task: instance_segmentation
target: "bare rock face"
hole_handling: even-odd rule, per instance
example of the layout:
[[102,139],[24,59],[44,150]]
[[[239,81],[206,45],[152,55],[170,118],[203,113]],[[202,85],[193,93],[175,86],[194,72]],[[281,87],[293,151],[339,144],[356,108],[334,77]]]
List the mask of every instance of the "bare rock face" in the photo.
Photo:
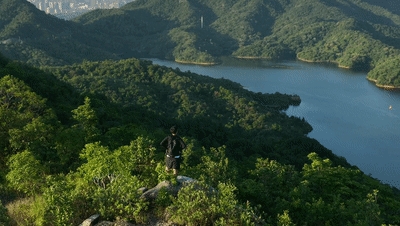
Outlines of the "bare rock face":
[[185,176],[177,176],[177,181],[182,184],[188,184],[192,183],[197,182],[196,180]]
[[153,188],[144,191],[141,197],[147,200],[152,200],[156,199],[158,194],[160,190],[164,188],[171,194],[175,196],[177,196],[178,193],[180,189],[184,186],[188,185],[188,184],[196,182],[197,181],[193,179],[185,176],[177,176],[177,182],[178,183],[174,184],[169,181],[163,181]]
[[88,218],[79,225],[81,226],[91,226],[96,225],[99,221],[100,215],[98,214],[94,214],[96,215],[93,215]]

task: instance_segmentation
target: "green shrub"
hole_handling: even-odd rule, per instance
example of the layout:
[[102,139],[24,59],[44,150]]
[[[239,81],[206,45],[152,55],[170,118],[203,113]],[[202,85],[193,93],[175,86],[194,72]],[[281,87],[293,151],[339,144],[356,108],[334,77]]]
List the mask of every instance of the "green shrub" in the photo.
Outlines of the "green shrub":
[[10,218],[8,214],[7,209],[3,206],[1,202],[0,203],[0,226],[5,226],[10,224]]
[[[37,197],[32,197],[19,199],[7,204],[6,207],[8,211],[10,223],[13,225],[25,226],[40,225],[44,224],[43,218],[44,212],[44,202],[43,197],[39,196]],[[3,221],[7,222],[7,217],[3,218],[1,217],[3,211],[0,204],[0,226]],[[4,225],[8,225],[5,222]]]
[[262,224],[261,218],[257,216],[249,205],[243,208],[239,205],[235,194],[236,188],[233,184],[219,183],[218,186],[218,190],[208,186],[203,182],[197,182],[184,187],[179,191],[178,196],[167,210],[171,215],[171,220],[179,224],[186,225],[255,225]]

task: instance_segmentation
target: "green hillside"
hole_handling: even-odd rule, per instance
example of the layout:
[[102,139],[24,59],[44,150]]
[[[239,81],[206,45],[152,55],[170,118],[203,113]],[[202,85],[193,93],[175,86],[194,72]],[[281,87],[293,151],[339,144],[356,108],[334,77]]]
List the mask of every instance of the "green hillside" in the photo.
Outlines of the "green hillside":
[[[181,225],[366,225],[399,224],[400,191],[368,176],[305,135],[313,129],[305,120],[283,114],[282,110],[300,103],[300,98],[294,95],[253,93],[226,79],[216,79],[165,67],[132,58],[124,60],[92,62],[39,69],[0,57],[0,117],[1,121],[0,144],[0,225],[77,225],[90,215],[100,212],[102,219],[113,221],[118,219],[134,223],[145,223],[155,218]],[[169,126],[176,124],[188,147],[185,151],[181,174],[199,180],[199,185],[184,187],[175,198],[162,192],[154,203],[141,199],[137,189],[144,187],[151,188],[162,180],[175,180],[164,172],[164,150],[158,144],[168,132]]]
[[24,0],[5,0],[0,3],[1,16],[0,21],[0,50],[5,56],[35,65],[62,65],[82,62],[84,60],[94,60],[117,59],[135,57],[152,57],[163,58],[180,62],[200,64],[217,64],[221,56],[231,56],[243,58],[286,59],[299,59],[312,62],[332,62],[341,67],[369,72],[367,78],[384,87],[400,87],[399,73],[391,68],[398,63],[400,31],[400,15],[395,0],[382,1],[378,0],[242,0],[137,0],[118,9],[96,10],[83,15],[73,21],[65,21],[43,13]]
[[81,26],[75,23],[62,20],[38,10],[34,5],[24,0],[2,0],[0,3],[0,52],[7,57],[34,65],[62,65],[80,62],[85,59],[91,60],[110,59],[116,59],[116,55],[94,45],[93,43],[100,42],[104,43],[105,41],[97,31],[87,31]]
[[[219,56],[228,55],[243,58],[289,59],[299,59],[312,62],[330,62],[335,63],[340,67],[356,70],[368,71],[375,70],[367,75],[370,80],[376,80],[378,85],[399,86],[398,73],[394,72],[387,74],[391,67],[387,62],[397,62],[395,57],[399,54],[400,22],[400,17],[393,1],[359,1],[353,0],[341,1],[302,0],[296,1],[281,0],[267,1],[263,0],[241,1],[152,1],[136,1],[112,12],[91,12],[75,20],[88,28],[95,28],[100,29],[104,26],[112,27],[112,35],[123,36],[133,52],[149,54],[153,57],[161,57],[181,62],[200,63],[217,63]],[[147,36],[142,34],[152,34],[150,43]],[[134,34],[139,31],[141,35]]]

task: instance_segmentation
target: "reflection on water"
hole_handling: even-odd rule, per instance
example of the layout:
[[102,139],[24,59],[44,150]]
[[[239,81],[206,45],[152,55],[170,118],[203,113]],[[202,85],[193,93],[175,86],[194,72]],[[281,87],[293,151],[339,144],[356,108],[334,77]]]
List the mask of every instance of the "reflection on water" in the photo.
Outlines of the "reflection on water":
[[189,71],[217,78],[226,78],[239,83],[248,89],[255,92],[272,93],[276,92],[299,95],[302,101],[299,106],[291,106],[286,112],[287,114],[305,118],[313,127],[313,131],[307,135],[316,139],[323,145],[331,150],[336,154],[344,157],[352,164],[356,165],[364,172],[384,182],[400,188],[400,92],[380,89],[366,79],[366,73],[357,73],[338,68],[333,65],[321,64],[311,64],[293,61],[287,62],[276,62],[261,60],[241,60],[230,58],[225,58],[222,64],[214,66],[202,66],[178,64],[174,62],[152,59],[154,63],[174,68],[178,68],[182,71]]

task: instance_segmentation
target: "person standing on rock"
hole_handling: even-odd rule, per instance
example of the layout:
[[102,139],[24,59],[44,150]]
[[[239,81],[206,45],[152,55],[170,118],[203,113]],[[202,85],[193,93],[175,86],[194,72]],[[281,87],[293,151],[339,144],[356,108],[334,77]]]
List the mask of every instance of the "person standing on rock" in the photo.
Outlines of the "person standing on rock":
[[172,126],[170,129],[171,134],[166,137],[161,141],[160,145],[166,148],[166,157],[165,155],[166,171],[169,172],[172,168],[174,176],[177,176],[180,169],[180,165],[182,160],[182,152],[186,147],[186,145],[179,135],[177,135],[178,131],[178,129],[176,126]]

